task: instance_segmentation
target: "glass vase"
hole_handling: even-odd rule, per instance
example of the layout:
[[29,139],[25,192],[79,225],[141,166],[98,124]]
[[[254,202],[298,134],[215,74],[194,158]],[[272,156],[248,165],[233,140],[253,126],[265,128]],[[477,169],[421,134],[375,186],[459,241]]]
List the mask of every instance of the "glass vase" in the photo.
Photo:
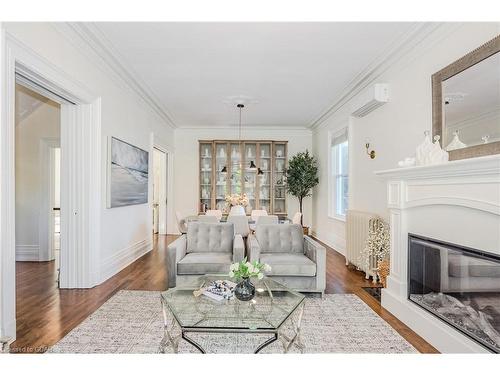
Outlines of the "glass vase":
[[243,301],[248,301],[252,299],[255,295],[255,288],[253,284],[251,283],[250,278],[246,277],[248,278],[243,278],[236,286],[234,290],[234,293],[237,299]]

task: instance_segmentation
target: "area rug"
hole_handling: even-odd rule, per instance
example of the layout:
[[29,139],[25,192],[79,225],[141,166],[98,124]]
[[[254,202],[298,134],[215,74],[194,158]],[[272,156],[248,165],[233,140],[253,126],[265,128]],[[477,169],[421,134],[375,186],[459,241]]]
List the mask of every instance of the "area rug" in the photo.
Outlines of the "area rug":
[[[89,317],[48,351],[50,353],[159,353],[159,344],[163,335],[162,327],[163,323],[161,309],[159,292],[147,291],[120,291],[111,298]],[[352,294],[329,294],[323,298],[306,298],[302,325],[302,342],[306,345],[305,353],[416,353],[415,349],[388,324],[375,313],[358,297]],[[194,339],[209,353],[252,353],[255,348],[270,336],[265,334],[213,334],[200,333],[189,335]],[[283,348],[279,342],[273,342],[260,353],[283,353]],[[195,348],[182,339],[179,348],[179,353],[199,353]],[[299,352],[294,347],[290,352]]]

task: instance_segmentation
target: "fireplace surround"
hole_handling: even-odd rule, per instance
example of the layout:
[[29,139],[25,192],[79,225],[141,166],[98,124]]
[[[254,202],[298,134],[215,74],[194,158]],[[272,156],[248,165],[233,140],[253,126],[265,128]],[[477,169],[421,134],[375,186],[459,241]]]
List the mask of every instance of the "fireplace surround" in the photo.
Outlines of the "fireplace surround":
[[500,353],[500,256],[461,246],[409,233],[408,240],[409,255],[408,260],[408,299],[466,335],[493,352]]
[[[446,353],[475,353],[496,351],[478,337],[463,331],[422,305],[425,302],[409,298],[410,283],[410,236],[419,237],[419,241],[432,240],[432,247],[441,246],[452,256],[448,259],[429,250],[427,272],[436,274],[426,281],[426,292],[435,292],[436,296],[445,300],[432,303],[457,302],[452,299],[446,301],[447,293],[456,298],[462,287],[462,296],[474,291],[493,294],[497,279],[492,277],[488,278],[486,272],[495,272],[495,267],[487,267],[483,264],[469,265],[471,259],[480,263],[500,258],[500,155],[484,157],[454,161],[438,165],[403,168],[375,172],[381,183],[386,182],[388,215],[391,227],[391,267],[386,288],[382,290],[382,306],[440,351]],[[487,307],[490,302],[479,301],[459,300],[460,304],[478,306],[483,313],[492,312]],[[492,256],[492,258],[477,257],[478,253]],[[495,324],[495,318],[486,318],[490,324]],[[459,259],[465,248],[467,257]],[[459,277],[468,272],[469,278]]]

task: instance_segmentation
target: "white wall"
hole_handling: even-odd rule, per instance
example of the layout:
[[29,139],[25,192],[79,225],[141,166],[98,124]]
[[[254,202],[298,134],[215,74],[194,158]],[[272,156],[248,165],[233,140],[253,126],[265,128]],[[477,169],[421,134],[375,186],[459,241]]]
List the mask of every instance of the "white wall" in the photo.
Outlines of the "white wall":
[[[175,158],[175,208],[182,216],[197,214],[199,194],[198,189],[198,159],[199,147],[198,140],[229,139],[238,139],[237,128],[224,129],[220,128],[212,129],[176,129],[175,134],[176,153]],[[288,141],[288,155],[289,159],[298,152],[312,149],[312,139],[310,130],[294,129],[279,130],[259,129],[242,129],[242,139],[263,140]],[[310,225],[312,221],[311,210],[312,198],[306,198],[304,202],[304,225]],[[289,216],[293,215],[298,209],[298,200],[290,194],[287,198],[287,208]]]
[[69,41],[49,23],[6,23],[5,28],[7,33],[11,35],[70,76],[80,81],[82,85],[102,100],[101,122],[102,126],[102,159],[101,188],[102,196],[100,256],[101,262],[100,279],[104,280],[112,275],[144,253],[152,248],[151,240],[152,236],[151,193],[150,188],[150,202],[147,204],[110,209],[106,208],[106,184],[107,140],[109,136],[114,136],[144,149],[152,152],[152,132],[155,140],[160,138],[163,146],[173,149],[173,130],[120,78],[103,67],[103,62],[85,54],[83,49]]
[[[15,146],[16,156],[16,237],[16,260],[38,261],[40,248],[39,237],[39,217],[41,213],[42,191],[42,185],[40,149],[40,143],[43,138],[60,139],[60,105],[52,101],[42,102],[37,94],[31,97],[38,103],[38,107],[26,117],[17,116],[18,110],[16,110],[16,142]],[[22,87],[23,92],[27,95],[28,91]],[[19,92],[16,88],[16,97]]]
[[[320,185],[315,189],[313,208],[313,228],[317,237],[342,252],[345,241],[345,223],[328,217],[327,147],[329,131],[335,131],[351,121],[350,132],[350,208],[377,213],[387,218],[386,189],[385,182],[373,174],[374,171],[397,167],[397,162],[407,156],[414,155],[416,146],[423,140],[423,131],[432,129],[432,106],[431,75],[500,33],[500,23],[466,23],[458,25],[450,25],[432,34],[409,53],[383,73],[376,81],[390,83],[391,101],[363,118],[350,120],[351,107],[357,98],[355,97],[330,116],[313,132],[313,153],[320,159]],[[365,143],[368,138],[378,157],[372,161],[366,154]]]

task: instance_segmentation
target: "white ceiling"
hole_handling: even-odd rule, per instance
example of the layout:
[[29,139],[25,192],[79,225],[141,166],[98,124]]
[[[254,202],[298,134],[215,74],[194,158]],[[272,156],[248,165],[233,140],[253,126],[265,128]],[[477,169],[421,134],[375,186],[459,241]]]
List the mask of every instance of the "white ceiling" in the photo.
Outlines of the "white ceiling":
[[251,103],[243,114],[243,125],[266,126],[301,127],[308,126],[338,100],[348,85],[370,65],[394,47],[394,42],[416,26],[412,23],[95,23],[88,25],[98,39],[106,45],[127,70],[150,93],[178,127],[217,127],[237,124],[237,112],[233,104],[228,104],[228,98],[241,96],[251,98]]

